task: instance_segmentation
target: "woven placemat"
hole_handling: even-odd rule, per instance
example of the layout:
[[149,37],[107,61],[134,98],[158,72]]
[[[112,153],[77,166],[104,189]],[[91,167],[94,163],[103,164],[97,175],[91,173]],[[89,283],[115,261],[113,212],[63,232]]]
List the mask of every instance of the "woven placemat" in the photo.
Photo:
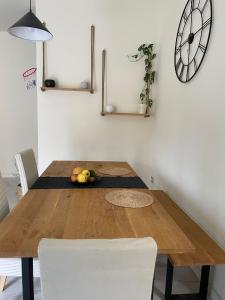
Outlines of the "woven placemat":
[[118,190],[112,191],[108,193],[105,195],[105,199],[112,204],[118,206],[129,208],[138,208],[145,207],[151,205],[154,201],[153,196],[150,196],[152,195],[146,193],[128,189],[121,189],[123,190]]
[[119,167],[103,167],[98,169],[98,172],[105,175],[117,176],[121,176],[126,175],[132,172],[131,171],[131,170],[127,168]]

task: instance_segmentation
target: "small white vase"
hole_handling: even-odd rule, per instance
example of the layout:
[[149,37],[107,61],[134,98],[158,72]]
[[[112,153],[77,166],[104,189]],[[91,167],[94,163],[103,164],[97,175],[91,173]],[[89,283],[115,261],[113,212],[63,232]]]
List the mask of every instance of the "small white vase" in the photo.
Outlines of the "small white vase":
[[110,113],[114,112],[115,108],[113,105],[109,104],[107,104],[105,108],[106,112]]
[[87,81],[84,81],[80,83],[80,88],[85,89],[87,89],[89,85]]
[[142,103],[140,103],[139,106],[139,113],[141,114],[145,114],[146,112],[147,105]]

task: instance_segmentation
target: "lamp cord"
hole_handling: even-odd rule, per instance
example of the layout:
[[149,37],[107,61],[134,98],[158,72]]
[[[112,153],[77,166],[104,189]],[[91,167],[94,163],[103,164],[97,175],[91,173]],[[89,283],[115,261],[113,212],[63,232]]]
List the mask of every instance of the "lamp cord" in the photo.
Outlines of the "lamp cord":
[[30,13],[32,11],[31,8],[31,0],[30,1]]

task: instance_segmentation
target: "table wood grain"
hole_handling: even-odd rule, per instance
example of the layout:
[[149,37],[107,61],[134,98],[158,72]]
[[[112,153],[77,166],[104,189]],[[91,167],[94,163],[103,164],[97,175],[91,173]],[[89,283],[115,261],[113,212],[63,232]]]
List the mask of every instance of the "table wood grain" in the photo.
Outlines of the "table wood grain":
[[210,265],[225,264],[225,251],[194,221],[171,199],[166,194],[161,191],[157,191],[155,192],[160,201],[161,204],[175,221],[192,243],[196,249],[194,252],[188,253],[178,254],[178,253],[170,255],[170,259],[174,266],[197,266]]
[[136,172],[135,172],[127,162],[99,161],[53,161],[49,166],[43,173],[41,176],[46,177],[67,177],[71,176],[73,168],[79,166],[85,169],[91,169],[96,171],[97,175],[102,176],[108,176],[98,172],[98,169],[103,168],[101,167],[108,168],[112,167],[126,168],[130,170],[130,173],[126,175],[122,176],[123,177],[137,176]]
[[83,189],[79,190],[73,189],[70,190],[30,190],[8,216],[3,221],[0,225],[0,257],[36,257],[38,244],[41,238],[78,239],[100,239],[127,238],[151,236],[156,240],[158,247],[158,252],[161,254],[182,253],[194,251],[194,246],[173,219],[161,205],[156,192],[143,189],[142,191],[153,195],[155,201],[153,205],[143,208],[139,208],[135,209],[118,207],[108,203],[105,199],[105,194],[114,189]]

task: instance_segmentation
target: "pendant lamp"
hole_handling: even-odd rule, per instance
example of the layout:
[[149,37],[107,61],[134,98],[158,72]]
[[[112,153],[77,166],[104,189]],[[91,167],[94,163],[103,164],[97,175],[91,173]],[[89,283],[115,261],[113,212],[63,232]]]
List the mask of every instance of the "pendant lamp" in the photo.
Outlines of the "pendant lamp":
[[8,29],[8,33],[16,37],[32,41],[46,41],[50,40],[53,36],[43,24],[35,15],[32,11],[31,6],[31,0],[30,1],[30,9],[28,13],[27,13],[13,25]]

